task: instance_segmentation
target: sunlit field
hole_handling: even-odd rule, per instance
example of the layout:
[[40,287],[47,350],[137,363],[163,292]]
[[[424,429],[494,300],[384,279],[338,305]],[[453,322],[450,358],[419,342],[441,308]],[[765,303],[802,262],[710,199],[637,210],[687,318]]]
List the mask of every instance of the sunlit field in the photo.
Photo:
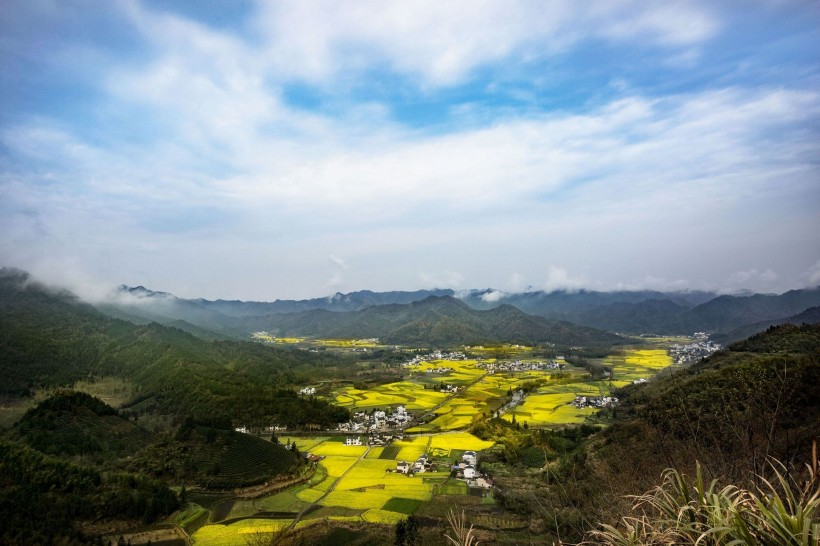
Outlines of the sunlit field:
[[[236,502],[227,518],[250,517],[261,511],[297,514],[318,501],[319,509],[313,509],[298,523],[297,528],[325,518],[336,520],[361,521],[393,524],[412,513],[420,506],[438,494],[467,494],[466,485],[449,478],[450,454],[460,454],[467,450],[479,451],[492,446],[492,442],[483,441],[466,432],[458,432],[436,435],[411,437],[384,447],[368,448],[360,446],[346,446],[337,439],[325,437],[298,437],[296,441],[301,450],[326,457],[318,465],[316,473],[309,482],[265,498]],[[292,518],[277,521],[249,519],[230,525],[209,525],[200,530],[194,538],[204,544],[243,544],[248,533],[265,525],[273,527],[291,523]],[[403,460],[413,462],[423,453],[440,458],[435,472],[427,472],[410,475],[395,472],[396,463]]]
[[626,351],[625,354],[608,356],[601,361],[604,365],[612,368],[614,380],[630,382],[637,379],[651,377],[661,370],[673,364],[672,358],[668,355],[665,349],[638,349]]
[[228,525],[214,524],[201,527],[192,537],[196,545],[207,546],[247,546],[252,536],[256,533],[271,533],[277,530],[289,526],[292,520],[285,519],[281,520],[267,519],[245,519]]
[[368,390],[362,390],[347,386],[340,389],[335,393],[335,404],[357,410],[394,407],[402,404],[409,410],[428,410],[447,398],[447,394],[430,389],[424,389],[423,385],[415,382],[403,381],[378,386]]

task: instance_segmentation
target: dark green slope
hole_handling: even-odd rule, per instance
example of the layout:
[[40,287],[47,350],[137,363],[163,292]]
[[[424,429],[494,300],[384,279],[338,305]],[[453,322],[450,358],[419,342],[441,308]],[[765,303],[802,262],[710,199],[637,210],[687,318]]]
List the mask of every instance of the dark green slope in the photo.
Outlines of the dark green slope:
[[98,463],[126,457],[145,447],[152,439],[152,435],[144,429],[118,415],[114,409],[88,394],[66,391],[54,395],[26,413],[11,431],[13,436],[31,447],[49,455],[70,457],[77,455],[87,456]]
[[107,317],[67,292],[56,292],[33,282],[22,272],[4,270],[0,276],[0,394],[28,395],[32,388],[43,386],[68,386],[80,379],[107,376],[122,377],[135,383],[141,392],[138,411],[155,411],[193,417],[202,422],[223,423],[236,419],[248,424],[282,422],[291,425],[313,423],[329,426],[348,416],[346,411],[321,401],[296,397],[291,388],[324,369],[344,365],[340,357],[272,347],[246,342],[217,341],[207,342],[174,328],[165,327],[154,323],[140,326]]
[[773,326],[784,324],[815,324],[820,323],[820,306],[808,308],[801,313],[786,318],[767,320],[740,327],[725,334],[719,334],[711,337],[714,341],[725,344],[743,340],[755,334],[763,331]]
[[32,409],[6,434],[8,439],[24,444],[45,454],[71,461],[78,457],[96,470],[123,471],[166,480],[170,482],[221,488],[231,488],[257,484],[294,469],[299,461],[294,454],[277,443],[229,430],[221,430],[197,425],[189,418],[173,436],[152,433],[121,416],[114,409],[88,394],[62,390]]
[[627,483],[635,482],[646,488],[646,476],[654,480],[666,466],[692,471],[695,461],[700,461],[708,475],[746,482],[756,473],[766,473],[767,457],[774,457],[786,464],[801,464],[809,460],[812,441],[818,438],[820,427],[820,325],[786,325],[775,327],[736,344],[691,367],[667,376],[659,376],[647,385],[627,387],[621,394],[622,404],[617,411],[620,419],[604,434],[605,442],[598,453],[603,465]]

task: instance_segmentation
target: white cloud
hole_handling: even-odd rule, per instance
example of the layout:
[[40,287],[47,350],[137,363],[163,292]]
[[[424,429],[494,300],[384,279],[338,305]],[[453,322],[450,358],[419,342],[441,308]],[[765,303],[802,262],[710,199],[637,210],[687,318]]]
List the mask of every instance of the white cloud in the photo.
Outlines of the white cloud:
[[699,43],[713,36],[719,26],[716,16],[701,2],[647,3],[630,0],[612,0],[581,3],[559,0],[546,3],[529,0],[489,1],[458,0],[447,2],[428,0],[414,2],[382,1],[333,2],[326,0],[303,1],[297,2],[259,2],[261,17],[257,30],[268,42],[269,61],[279,70],[292,77],[321,80],[350,72],[357,73],[382,64],[397,72],[421,76],[428,85],[448,85],[464,80],[475,69],[485,64],[500,61],[514,54],[518,59],[531,60],[554,54],[585,38],[601,37],[609,40],[635,42],[647,46],[686,46]]
[[481,296],[481,300],[487,303],[494,303],[500,301],[505,295],[505,293],[499,290],[493,290],[486,292]]
[[820,286],[820,260],[818,260],[807,271],[803,273],[803,277],[808,279],[809,286],[812,287]]
[[506,283],[506,288],[510,291],[514,293],[519,292],[525,290],[525,284],[524,277],[520,274],[514,271],[510,276]]
[[573,276],[565,269],[561,267],[551,265],[547,267],[545,280],[542,284],[542,290],[548,292],[556,290],[575,290],[580,289],[588,285],[588,282],[581,278]]

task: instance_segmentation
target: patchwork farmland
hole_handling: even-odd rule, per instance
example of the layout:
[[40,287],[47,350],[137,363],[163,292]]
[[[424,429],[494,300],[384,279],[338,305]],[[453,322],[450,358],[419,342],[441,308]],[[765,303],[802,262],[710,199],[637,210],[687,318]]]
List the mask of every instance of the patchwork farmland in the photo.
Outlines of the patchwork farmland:
[[[480,360],[430,360],[414,366],[402,380],[360,390],[349,385],[336,388],[327,396],[334,402],[355,411],[387,410],[401,405],[421,419],[405,430],[405,438],[384,446],[346,445],[342,435],[296,436],[286,439],[295,443],[300,452],[323,458],[313,465],[311,478],[304,483],[267,497],[235,501],[220,521],[201,526],[192,536],[196,544],[225,546],[246,544],[249,535],[259,531],[271,532],[277,529],[302,527],[326,520],[393,524],[414,513],[425,513],[426,507],[455,502],[462,496],[469,503],[467,483],[451,476],[451,465],[467,451],[479,452],[491,448],[494,442],[484,441],[466,431],[475,423],[496,414],[508,422],[549,427],[583,423],[597,412],[595,408],[579,408],[571,404],[577,396],[608,396],[613,389],[641,378],[648,378],[672,363],[664,349],[633,349],[596,361],[612,371],[611,378],[593,380],[587,370],[568,363],[559,370],[534,370],[490,373],[478,363],[495,363],[492,350],[486,350],[487,358]],[[433,463],[427,472],[411,474],[397,472],[397,464],[403,461],[411,463],[425,454]],[[506,355],[535,363],[525,348],[507,347]],[[528,392],[511,405],[511,395],[526,387]],[[456,385],[455,392],[441,392],[440,385]],[[483,492],[486,502],[493,502],[491,490]]]

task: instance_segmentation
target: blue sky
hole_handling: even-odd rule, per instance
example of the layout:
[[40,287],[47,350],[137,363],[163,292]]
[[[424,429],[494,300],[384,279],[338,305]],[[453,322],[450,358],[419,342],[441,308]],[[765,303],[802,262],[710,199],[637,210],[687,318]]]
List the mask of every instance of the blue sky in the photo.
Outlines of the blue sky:
[[0,261],[98,298],[118,283],[141,284],[182,296],[265,300],[322,296],[338,291],[431,288],[566,289],[689,289],[778,291],[820,283],[820,6],[812,1],[489,1],[415,2],[111,0],[6,0],[0,12]]

